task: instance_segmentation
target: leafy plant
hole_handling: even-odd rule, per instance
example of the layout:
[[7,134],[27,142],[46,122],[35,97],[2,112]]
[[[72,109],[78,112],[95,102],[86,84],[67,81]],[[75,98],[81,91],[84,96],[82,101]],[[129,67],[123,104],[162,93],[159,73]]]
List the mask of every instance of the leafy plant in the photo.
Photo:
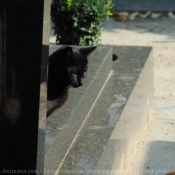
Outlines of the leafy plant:
[[67,6],[68,10],[70,10],[72,5],[72,0],[67,0]]
[[110,11],[111,8],[113,7],[112,0],[107,0],[107,2],[105,5],[104,0],[52,0],[51,10],[51,14],[52,20],[54,24],[54,28],[56,36],[56,43],[60,44],[81,45],[95,45],[99,43],[100,39],[102,25],[102,21],[108,16],[112,15]]

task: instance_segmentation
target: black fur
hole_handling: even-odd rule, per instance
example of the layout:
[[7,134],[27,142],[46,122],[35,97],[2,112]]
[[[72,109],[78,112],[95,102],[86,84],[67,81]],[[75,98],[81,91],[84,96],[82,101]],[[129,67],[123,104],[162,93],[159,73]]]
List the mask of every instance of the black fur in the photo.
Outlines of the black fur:
[[[85,75],[88,70],[88,61],[87,56],[97,47],[77,48],[67,46],[63,46],[55,52],[49,57],[49,61],[48,80],[48,106],[47,117],[54,111],[64,105],[68,98],[69,90],[70,87],[76,88],[82,86],[83,84],[83,80],[85,77]],[[53,103],[49,103],[50,100]]]

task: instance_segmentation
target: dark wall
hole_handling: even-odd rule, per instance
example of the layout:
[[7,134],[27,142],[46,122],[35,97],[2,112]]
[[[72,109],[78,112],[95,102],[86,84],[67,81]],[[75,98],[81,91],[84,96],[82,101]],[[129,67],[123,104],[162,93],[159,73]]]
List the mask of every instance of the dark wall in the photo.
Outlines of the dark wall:
[[[48,46],[42,45],[43,37],[43,24],[44,4],[44,0],[24,0],[20,1],[8,0],[4,0],[5,4],[3,10],[5,10],[4,20],[5,18],[4,26],[5,30],[4,34],[5,38],[5,57],[3,58],[5,61],[5,81],[4,85],[5,89],[5,101],[1,110],[1,121],[0,148],[0,169],[27,170],[35,170],[36,168],[37,147],[38,127],[39,117],[40,95],[41,71],[42,66],[42,81],[46,81],[47,75],[46,71],[48,54]],[[43,57],[43,49],[45,54]],[[44,56],[45,61],[42,60]],[[7,108],[9,112],[5,111]]]

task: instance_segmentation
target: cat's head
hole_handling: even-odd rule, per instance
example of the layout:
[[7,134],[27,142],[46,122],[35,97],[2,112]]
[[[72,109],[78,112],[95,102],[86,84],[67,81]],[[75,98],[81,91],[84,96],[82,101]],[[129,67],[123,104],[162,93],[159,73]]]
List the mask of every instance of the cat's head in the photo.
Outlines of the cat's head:
[[83,85],[83,80],[85,77],[88,70],[88,55],[93,52],[96,48],[96,46],[93,47],[79,48],[64,46],[65,47],[60,48],[64,50],[64,58],[65,68],[70,82],[70,86],[71,86],[75,88],[79,87],[79,86]]

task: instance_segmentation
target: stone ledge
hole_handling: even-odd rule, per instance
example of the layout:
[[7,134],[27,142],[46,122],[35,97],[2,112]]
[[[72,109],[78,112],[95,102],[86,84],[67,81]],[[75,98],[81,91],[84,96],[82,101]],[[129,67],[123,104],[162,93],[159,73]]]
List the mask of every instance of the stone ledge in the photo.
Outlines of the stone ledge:
[[[87,77],[83,86],[79,88],[75,89],[71,89],[70,96],[67,104],[56,112],[52,114],[52,115],[47,121],[46,131],[45,154],[45,165],[44,169],[49,169],[56,170],[64,157],[71,144],[83,122],[92,104],[96,98],[108,75],[111,70],[112,66],[112,47],[108,46],[104,46],[100,47],[94,52],[89,59],[89,69]],[[58,49],[61,46],[51,45],[50,50],[51,53]]]
[[153,86],[153,77],[152,54],[151,47],[114,47],[114,53],[118,56],[118,60],[113,63],[113,74],[110,78],[97,102],[89,116],[74,144],[72,146],[67,156],[59,173],[63,175],[66,170],[77,172],[83,171],[88,173],[83,174],[94,174],[95,170],[99,170],[101,174],[106,174],[106,169],[110,173],[115,171],[117,175],[125,169],[135,150],[139,138],[149,119],[149,114],[152,110]]
[[144,130],[148,123],[150,115],[152,114],[153,104],[153,68],[152,51],[150,51],[150,54],[141,72],[133,90],[122,112],[119,120],[112,133],[103,153],[99,162],[98,163],[97,168],[103,170],[108,169],[110,173],[107,174],[111,174],[122,175],[127,168],[129,163],[132,159],[137,146],[139,140]]

